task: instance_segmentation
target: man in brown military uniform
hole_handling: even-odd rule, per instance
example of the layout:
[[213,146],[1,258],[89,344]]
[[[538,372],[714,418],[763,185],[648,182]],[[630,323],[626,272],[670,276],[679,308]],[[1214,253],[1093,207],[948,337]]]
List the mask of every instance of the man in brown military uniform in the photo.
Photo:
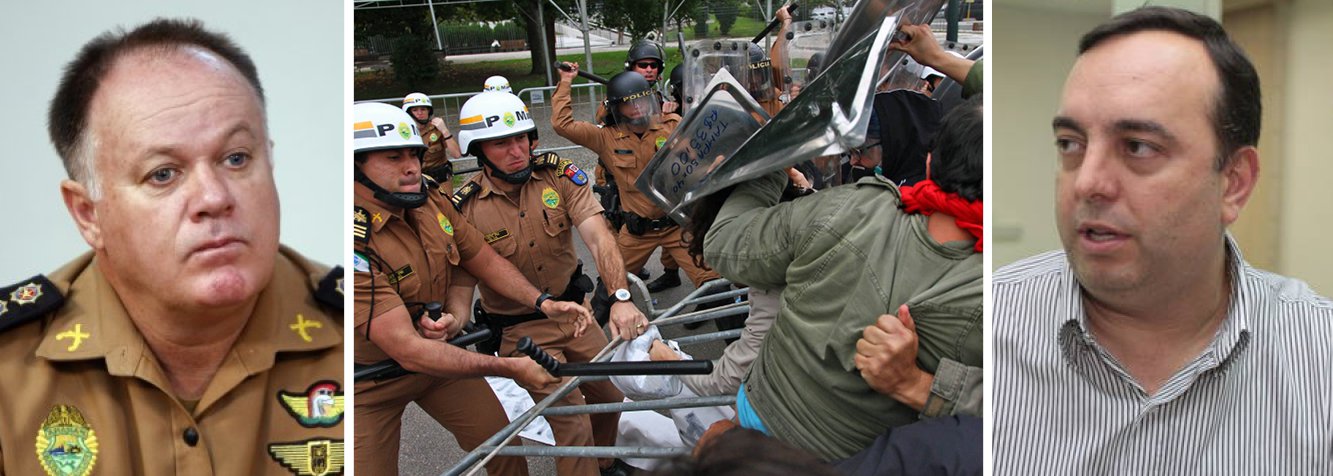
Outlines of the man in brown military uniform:
[[458,141],[449,130],[442,118],[433,116],[433,106],[429,97],[422,93],[416,92],[405,96],[401,108],[409,114],[416,123],[423,142],[427,147],[423,157],[423,173],[440,183],[447,184],[452,176],[452,169],[449,159],[461,157]]
[[624,185],[620,190],[620,200],[626,214],[626,222],[616,238],[626,269],[635,270],[643,266],[654,250],[660,245],[683,268],[696,287],[706,281],[719,277],[714,271],[696,265],[681,242],[681,229],[633,185],[640,174],[680,121],[680,116],[673,114],[658,115],[657,98],[642,76],[633,72],[621,73],[612,78],[608,87],[609,117],[613,120],[604,127],[573,120],[570,86],[579,66],[575,62],[570,71],[559,70],[561,80],[552,98],[554,105],[552,123],[556,133],[610,160],[610,171],[616,182]]
[[49,132],[70,176],[60,186],[68,210],[91,250],[47,277],[37,276],[0,289],[0,408],[0,473],[17,475],[164,474],[328,474],[341,472],[345,463],[343,433],[342,271],[315,264],[279,244],[278,200],[262,93],[253,61],[230,40],[191,21],[157,20],[125,33],[104,34],[86,45],[67,69],[50,107]]
[[[557,295],[556,299],[581,303],[593,283],[584,275],[575,250],[571,230],[576,228],[595,258],[599,273],[608,287],[623,298],[610,305],[611,333],[628,340],[641,335],[648,321],[630,300],[624,266],[600,205],[591,196],[586,172],[550,153],[534,159],[530,141],[538,133],[525,105],[514,94],[487,92],[470,99],[461,109],[460,141],[484,168],[454,194],[454,202],[485,237],[486,241],[542,290]],[[503,297],[491,286],[481,286],[481,322],[503,333],[499,355],[514,355],[518,338],[526,336],[561,362],[590,362],[609,342],[600,331],[575,336],[569,326],[530,311],[530,307]],[[620,413],[601,413],[590,415],[546,416],[559,446],[615,446]],[[565,397],[562,404],[600,403],[622,402],[625,396],[608,380],[586,383]],[[555,458],[559,475],[597,475],[599,463],[591,458]],[[451,302],[466,302],[473,294],[473,280],[461,273],[451,292]],[[555,384],[531,390],[534,401],[544,399],[556,389]],[[615,460],[603,459],[599,465],[610,470]]]
[[[445,300],[453,267],[461,266],[489,285],[505,291],[504,297],[527,304],[527,312],[537,310],[570,327],[580,336],[592,317],[579,304],[550,300],[551,296],[532,287],[514,267],[485,245],[482,236],[438,193],[426,187],[421,176],[419,151],[425,148],[405,112],[381,103],[361,103],[353,105],[353,133],[355,148],[354,268],[355,272],[355,361],[358,365],[375,363],[392,358],[407,370],[421,373],[377,381],[358,382],[355,386],[357,473],[370,474],[397,467],[401,414],[412,401],[451,431],[462,447],[470,450],[499,430],[509,421],[482,375],[513,377],[522,386],[534,388],[559,382],[529,358],[502,358],[470,352],[439,341],[461,327],[451,314],[444,314],[439,321],[411,315],[432,301],[451,309],[453,304]],[[527,474],[522,458],[495,458],[487,467],[492,474]]]

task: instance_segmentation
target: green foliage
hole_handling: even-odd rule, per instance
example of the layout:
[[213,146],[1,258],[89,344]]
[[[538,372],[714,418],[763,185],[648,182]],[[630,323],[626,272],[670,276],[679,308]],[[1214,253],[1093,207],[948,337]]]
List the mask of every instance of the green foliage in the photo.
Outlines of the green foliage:
[[720,33],[725,37],[731,35],[731,30],[740,14],[741,4],[738,0],[713,0],[711,3],[711,8],[717,20]]
[[440,72],[439,62],[435,54],[421,38],[405,35],[395,40],[390,59],[397,81],[408,86],[409,89],[416,89],[430,83]]
[[604,0],[599,16],[603,25],[612,29],[624,30],[634,40],[643,39],[648,33],[661,28],[664,8],[663,0]]

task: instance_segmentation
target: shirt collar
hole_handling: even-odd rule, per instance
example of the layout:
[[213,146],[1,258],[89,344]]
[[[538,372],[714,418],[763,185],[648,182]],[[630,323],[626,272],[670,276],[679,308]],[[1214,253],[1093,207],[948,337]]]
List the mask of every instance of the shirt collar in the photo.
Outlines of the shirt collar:
[[[1248,344],[1251,327],[1251,314],[1259,311],[1255,306],[1257,301],[1245,292],[1249,268],[1232,236],[1227,232],[1225,239],[1231,290],[1227,313],[1221,325],[1206,349],[1199,357],[1202,370],[1214,369],[1224,370]],[[1057,341],[1066,359],[1077,366],[1086,365],[1093,356],[1100,356],[1102,360],[1114,362],[1114,358],[1097,344],[1094,337],[1088,330],[1087,316],[1083,304],[1081,287],[1071,267],[1067,265],[1062,272],[1063,292],[1055,299],[1053,311],[1065,317],[1057,322]],[[1117,362],[1111,367],[1127,379],[1132,380]]]
[[[491,177],[485,173],[477,173],[472,180],[480,185],[480,189],[477,194],[477,198],[483,198],[493,193],[504,195],[505,194],[495,187]],[[536,181],[545,182],[549,179],[538,172],[542,171],[534,168],[533,172],[530,176],[530,181]]]
[[364,208],[370,225],[370,233],[373,234],[384,228],[391,219],[403,219],[403,209],[386,207],[378,204],[376,200],[362,197],[358,193],[355,197],[355,205]]

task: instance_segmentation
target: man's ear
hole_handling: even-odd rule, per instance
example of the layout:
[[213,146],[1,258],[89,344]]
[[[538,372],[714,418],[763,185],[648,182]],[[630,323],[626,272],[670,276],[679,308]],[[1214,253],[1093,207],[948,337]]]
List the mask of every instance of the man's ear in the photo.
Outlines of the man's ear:
[[99,251],[102,247],[102,237],[94,202],[91,198],[86,187],[82,184],[72,180],[62,180],[60,187],[62,196],[67,209],[84,239],[94,249]]
[[1230,161],[1221,172],[1223,181],[1222,200],[1222,226],[1228,226],[1236,221],[1241,211],[1250,197],[1257,183],[1259,175],[1259,155],[1257,149],[1252,146],[1245,146],[1234,152]]

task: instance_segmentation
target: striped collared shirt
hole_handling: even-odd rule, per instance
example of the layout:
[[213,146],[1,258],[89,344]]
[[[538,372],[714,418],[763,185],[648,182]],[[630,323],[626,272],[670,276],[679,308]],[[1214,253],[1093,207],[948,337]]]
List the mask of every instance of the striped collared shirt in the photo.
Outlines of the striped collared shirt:
[[1304,282],[1251,268],[1228,236],[1234,290],[1226,319],[1207,348],[1168,380],[1155,395],[1147,395],[1115,358],[1095,342],[1087,327],[1080,287],[1063,251],[1044,253],[1002,268],[994,274],[994,465],[997,475],[1216,474],[1333,475],[1333,302],[1314,293]]

